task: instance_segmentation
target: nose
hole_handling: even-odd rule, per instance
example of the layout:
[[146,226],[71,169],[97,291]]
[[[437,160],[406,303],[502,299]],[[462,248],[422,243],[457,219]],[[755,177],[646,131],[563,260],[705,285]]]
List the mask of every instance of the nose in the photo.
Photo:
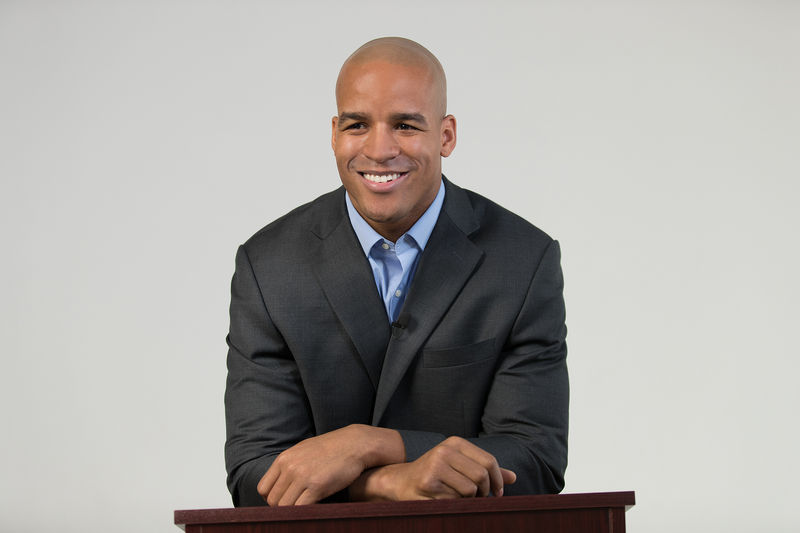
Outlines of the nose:
[[400,148],[391,128],[386,126],[379,125],[371,130],[367,135],[363,149],[364,155],[373,161],[381,163],[392,159],[400,154]]

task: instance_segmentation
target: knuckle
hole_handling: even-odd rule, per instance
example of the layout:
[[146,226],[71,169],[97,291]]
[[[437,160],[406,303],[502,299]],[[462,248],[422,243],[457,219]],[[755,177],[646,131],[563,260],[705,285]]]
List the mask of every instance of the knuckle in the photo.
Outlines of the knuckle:
[[423,492],[428,493],[433,493],[437,491],[439,485],[438,480],[434,477],[429,475],[425,475],[421,480],[420,484],[420,488]]
[[307,490],[312,491],[310,492],[316,493],[320,491],[324,485],[324,480],[321,476],[317,475],[312,475],[307,478],[306,486]]
[[459,444],[463,441],[463,439],[457,436],[450,436],[443,441],[443,445],[444,444],[451,446],[455,446]]
[[481,463],[487,471],[499,470],[499,466],[496,459],[493,455],[487,453],[485,457],[483,457]]
[[449,450],[445,447],[440,446],[432,449],[431,452],[431,456],[434,460],[439,461],[443,460],[449,453]]
[[302,463],[290,462],[284,466],[286,472],[291,476],[298,476],[303,475],[303,467]]

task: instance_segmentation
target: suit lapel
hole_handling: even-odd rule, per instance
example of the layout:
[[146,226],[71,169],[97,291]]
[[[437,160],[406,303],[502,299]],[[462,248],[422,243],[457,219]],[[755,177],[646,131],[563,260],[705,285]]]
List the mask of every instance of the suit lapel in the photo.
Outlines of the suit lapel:
[[418,268],[400,315],[406,322],[405,328],[396,332],[389,343],[380,376],[373,415],[372,424],[378,425],[401,379],[424,343],[451,305],[481,260],[483,253],[468,237],[479,225],[465,192],[446,181],[446,194],[444,206],[420,260]]
[[382,364],[390,335],[390,328],[384,305],[378,294],[369,264],[349,223],[342,194],[336,196],[339,205],[332,206],[328,217],[323,217],[312,231],[321,239],[318,257],[314,270],[327,299],[354,345],[374,386],[378,384]]

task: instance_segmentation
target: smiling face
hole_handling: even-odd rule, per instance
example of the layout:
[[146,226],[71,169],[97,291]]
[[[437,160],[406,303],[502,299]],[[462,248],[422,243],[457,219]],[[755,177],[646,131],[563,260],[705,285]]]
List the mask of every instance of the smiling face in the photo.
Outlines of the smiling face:
[[456,142],[456,123],[452,115],[444,116],[444,89],[433,70],[424,64],[402,64],[378,59],[364,62],[347,62],[343,68],[337,84],[337,100],[338,116],[332,118],[332,144],[340,177],[357,211],[377,232],[391,241],[395,241],[412,226],[431,204],[438,192],[441,176],[441,157],[451,154]]

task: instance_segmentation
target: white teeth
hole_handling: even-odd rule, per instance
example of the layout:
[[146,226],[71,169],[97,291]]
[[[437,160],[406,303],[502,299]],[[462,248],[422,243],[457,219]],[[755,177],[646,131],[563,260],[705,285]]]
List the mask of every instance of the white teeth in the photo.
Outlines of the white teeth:
[[396,173],[385,175],[376,175],[365,173],[363,173],[364,178],[374,183],[384,183],[395,180],[400,177],[401,173]]

